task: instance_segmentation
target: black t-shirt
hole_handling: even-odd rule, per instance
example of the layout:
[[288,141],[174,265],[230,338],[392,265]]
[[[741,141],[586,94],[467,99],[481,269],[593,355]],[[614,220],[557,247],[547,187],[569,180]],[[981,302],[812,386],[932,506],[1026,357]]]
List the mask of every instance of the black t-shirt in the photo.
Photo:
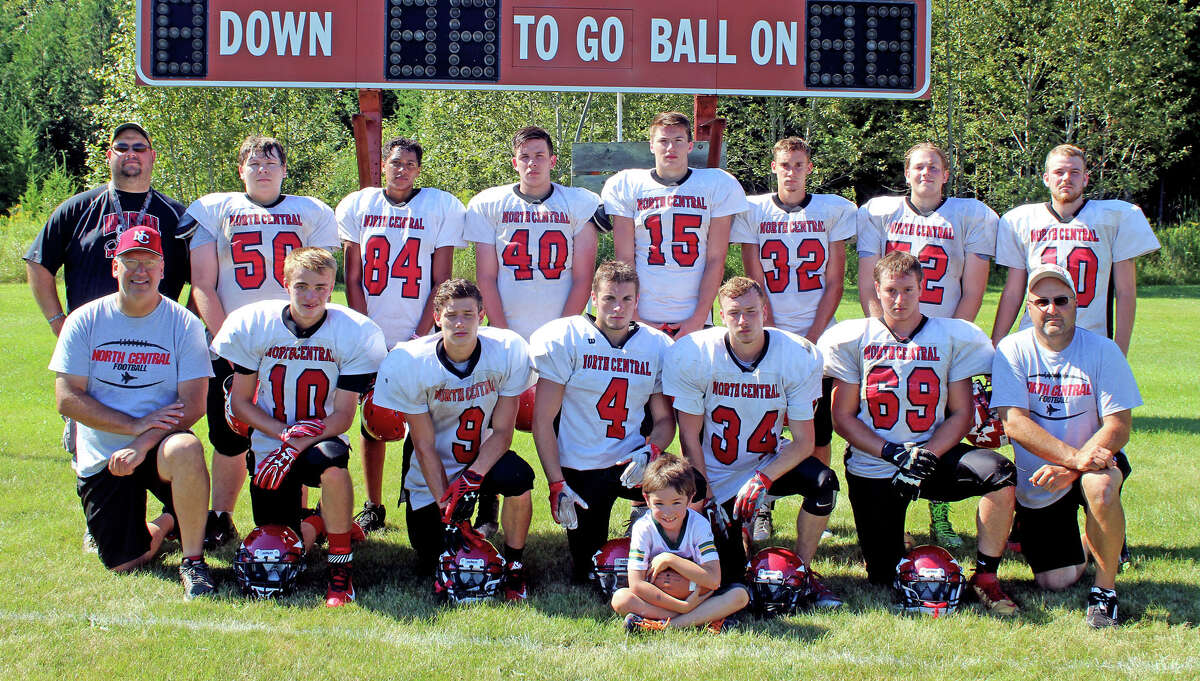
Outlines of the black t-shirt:
[[[117,291],[117,281],[112,275],[111,263],[122,226],[117,211],[106,184],[69,198],[55,210],[26,253],[23,259],[41,265],[54,274],[63,267],[68,312],[90,301]],[[165,260],[165,275],[159,287],[160,292],[173,300],[178,300],[184,285],[190,278],[190,262],[187,244],[177,237],[179,220],[186,209],[181,203],[152,189],[152,197],[142,224],[155,229],[161,233]],[[117,192],[128,226],[139,226],[136,220],[146,197],[145,193]]]

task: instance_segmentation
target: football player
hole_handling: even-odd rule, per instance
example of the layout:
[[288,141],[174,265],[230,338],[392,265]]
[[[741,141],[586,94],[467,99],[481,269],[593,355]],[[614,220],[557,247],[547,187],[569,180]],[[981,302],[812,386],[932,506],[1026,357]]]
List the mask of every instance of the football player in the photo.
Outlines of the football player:
[[[771,168],[777,179],[779,191],[748,198],[750,209],[734,218],[730,242],[739,243],[746,276],[758,282],[768,292],[763,323],[803,336],[813,344],[834,321],[834,313],[842,298],[845,269],[845,242],[854,238],[856,207],[851,201],[835,194],[809,194],[805,184],[813,168],[810,145],[799,137],[788,137],[775,143]],[[829,466],[832,425],[829,409],[832,379],[824,379],[814,419],[815,437],[813,455]],[[771,533],[771,505],[764,505],[755,520],[752,536],[755,541],[766,541]]]
[[650,147],[655,159],[655,168],[622,170],[607,180],[601,194],[613,227],[616,259],[635,265],[643,288],[636,320],[659,327],[676,337],[704,328],[711,323],[712,306],[723,277],[733,216],[749,208],[738,180],[719,168],[689,169],[688,154],[693,148],[691,123],[683,113],[671,112],[657,115],[650,126]]
[[505,497],[501,518],[504,535],[505,574],[503,588],[507,600],[526,599],[523,553],[532,513],[533,469],[511,448],[518,397],[532,382],[528,346],[514,331],[480,326],[485,313],[480,291],[473,282],[452,278],[440,285],[434,296],[434,321],[442,331],[438,334],[398,344],[382,362],[373,399],[378,406],[403,412],[408,416],[409,432],[404,444],[404,487],[408,505],[406,517],[410,541],[417,554],[419,572],[430,575],[443,546],[445,525],[469,518],[478,495],[489,493]]
[[925,316],[918,301],[925,291],[923,266],[916,256],[898,249],[877,260],[873,275],[881,316],[841,322],[824,333],[819,344],[825,359],[825,373],[834,379],[832,413],[835,429],[848,443],[846,474],[859,542],[872,584],[891,585],[904,549],[904,522],[907,505],[918,498],[950,502],[978,495],[978,553],[970,585],[985,607],[994,614],[1013,615],[1018,606],[1005,594],[995,574],[1013,520],[1015,472],[1012,462],[993,451],[977,448],[961,442],[973,419],[970,377],[990,371],[993,351],[981,329],[964,320]]
[[[869,282],[879,257],[896,249],[914,254],[924,269],[924,285],[919,302],[921,313],[929,317],[950,317],[974,322],[986,288],[990,262],[995,246],[998,215],[978,199],[944,197],[944,186],[949,179],[950,169],[945,153],[932,143],[920,143],[910,148],[905,156],[905,179],[910,189],[908,196],[885,196],[868,200],[857,212],[857,244],[859,256],[859,282]],[[954,548],[964,543],[950,524],[948,503],[930,502],[930,532],[936,543]],[[880,301],[872,285],[859,286],[860,301],[865,316],[880,316]]]
[[[337,260],[325,249],[303,247],[292,250],[284,260],[283,275],[290,302],[266,300],[244,305],[229,315],[212,343],[212,350],[235,368],[230,400],[234,416],[252,428],[249,464],[254,473],[250,489],[255,525],[285,524],[302,535],[307,550],[324,534],[328,539],[328,587],[325,604],[332,608],[355,600],[352,578],[353,488],[348,470],[349,446],[345,434],[354,420],[359,395],[368,390],[386,351],[381,330],[373,321],[346,307],[328,303],[336,278]],[[309,515],[301,504],[304,486],[321,488],[319,514]]]
[[[242,143],[237,156],[237,169],[246,191],[208,194],[191,203],[180,223],[181,238],[190,238],[192,291],[198,311],[210,334],[216,336],[228,314],[246,304],[265,300],[288,301],[284,272],[284,258],[290,250],[310,245],[332,251],[340,248],[334,213],[326,204],[312,197],[281,194],[281,185],[287,174],[287,155],[281,143],[270,137],[250,136]],[[207,422],[214,453],[212,460],[212,506],[206,526],[206,544],[213,546],[228,542],[237,535],[231,516],[246,475],[244,455],[249,447],[249,440],[231,431],[224,418],[226,380],[234,373],[229,362],[213,357],[214,376],[208,389]]]
[[[578,583],[587,579],[593,554],[607,541],[611,507],[617,498],[641,500],[640,480],[650,459],[674,439],[674,422],[668,400],[663,396],[661,375],[664,355],[671,342],[667,334],[634,321],[638,298],[638,276],[632,265],[610,260],[597,268],[592,288],[594,316],[583,314],[551,321],[535,332],[530,342],[533,364],[539,375],[533,417],[533,438],[551,489],[551,515],[566,529],[573,565],[573,577]],[[647,403],[653,420],[648,438],[639,432]]]
[[[462,237],[465,208],[455,196],[438,189],[415,186],[422,170],[423,148],[418,142],[400,136],[385,143],[383,151],[384,188],[369,187],[345,196],[336,209],[339,231],[345,250],[346,301],[351,308],[372,318],[383,330],[387,347],[428,333],[433,329],[432,291],[450,276],[454,248],[467,246]],[[386,514],[382,501],[382,482],[387,444],[372,437],[363,428],[361,436],[363,471],[367,500],[354,521],[367,533],[383,528]]]
[[[797,519],[796,553],[809,564],[834,507],[839,486],[835,473],[812,454],[814,436],[813,411],[821,390],[822,358],[815,345],[798,335],[762,325],[767,297],[757,282],[745,277],[734,277],[721,286],[718,296],[723,326],[702,330],[680,339],[668,350],[663,379],[664,393],[674,398],[681,446],[686,457],[705,477],[708,487],[706,510],[718,521],[716,538],[725,581],[737,581],[743,578],[747,557],[741,530],[771,497],[802,495],[803,503]],[[814,581],[814,603],[822,607],[838,607],[842,601],[821,583]],[[787,417],[793,440],[781,438],[783,418]]]
[[[1000,221],[996,245],[996,262],[1008,268],[1007,279],[997,311],[991,338],[994,344],[1008,334],[1021,308],[1026,289],[1027,272],[1044,263],[1058,264],[1070,273],[1075,285],[1078,326],[1113,339],[1124,353],[1128,353],[1136,308],[1136,257],[1157,250],[1160,245],[1139,207],[1121,200],[1091,200],[1082,196],[1089,180],[1084,151],[1078,147],[1064,144],[1053,148],[1046,157],[1043,181],[1050,193],[1050,202],[1023,205],[1006,213]],[[1021,328],[1027,328],[1031,321],[1027,313],[1021,320]]]

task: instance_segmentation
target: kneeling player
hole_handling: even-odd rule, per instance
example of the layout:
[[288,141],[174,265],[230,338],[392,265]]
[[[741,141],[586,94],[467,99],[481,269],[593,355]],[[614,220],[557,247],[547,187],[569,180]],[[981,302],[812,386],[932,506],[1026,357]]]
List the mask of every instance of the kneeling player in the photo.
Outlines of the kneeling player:
[[[682,449],[694,466],[705,474],[709,487],[708,504],[712,515],[732,517],[729,531],[716,533],[725,581],[740,580],[747,561],[741,531],[769,498],[801,494],[805,498],[797,520],[797,554],[809,564],[834,507],[839,486],[833,470],[812,455],[814,436],[814,405],[821,392],[822,357],[813,344],[798,336],[778,329],[762,327],[765,296],[759,284],[746,277],[735,277],[721,286],[718,295],[724,326],[698,331],[676,342],[668,353],[664,375],[664,392],[674,397]],[[813,581],[813,605],[836,608],[842,601],[819,582]],[[780,438],[783,416],[787,415],[794,441]]]
[[[359,394],[366,392],[386,351],[381,330],[368,318],[342,306],[327,304],[334,285],[337,263],[324,249],[305,247],[290,251],[284,262],[284,278],[291,302],[264,301],[243,306],[227,317],[211,348],[234,365],[235,373],[230,398],[234,415],[253,428],[248,466],[254,473],[250,489],[255,525],[282,524],[301,532],[307,550],[323,530],[328,536],[329,583],[325,605],[332,607],[346,604],[356,597],[351,578],[352,483],[347,469],[349,446],[344,434],[353,422]],[[305,519],[301,499],[302,486],[321,488],[320,515]]]
[[[441,333],[397,345],[382,362],[373,399],[378,406],[403,412],[408,416],[409,434],[404,444],[404,488],[408,503],[406,516],[410,541],[418,556],[418,570],[430,575],[443,548],[444,524],[468,518],[479,494],[498,494],[505,497],[501,520],[505,536],[505,566],[504,593],[507,600],[524,600],[526,593],[522,556],[532,512],[531,493],[534,477],[533,469],[511,449],[518,397],[532,383],[527,344],[513,331],[480,326],[484,313],[480,291],[473,282],[453,278],[440,285],[434,296],[434,318]],[[418,466],[410,465],[415,451]]]
[[[625,626],[629,632],[708,624],[711,631],[720,631],[726,617],[744,608],[750,598],[747,589],[741,584],[722,585],[722,562],[718,556],[709,522],[700,514],[687,506],[695,493],[695,476],[692,467],[675,454],[663,454],[649,465],[642,482],[643,493],[650,510],[634,524],[631,536],[628,570],[629,587],[619,589],[612,597],[611,604],[616,613],[626,613]],[[661,575],[670,569],[695,586],[683,599],[672,596],[658,586]]]
[[961,442],[972,422],[970,377],[990,371],[992,356],[990,341],[979,328],[964,320],[924,317],[918,308],[924,278],[920,261],[905,251],[894,251],[880,258],[874,269],[874,281],[883,316],[840,323],[821,336],[820,345],[826,360],[826,374],[835,379],[832,410],[835,429],[848,443],[847,478],[859,541],[871,583],[890,585],[903,552],[904,515],[909,503],[920,497],[935,501],[955,501],[979,495],[977,565],[969,583],[983,604],[994,614],[1013,615],[1018,607],[1003,591],[995,575],[1011,525],[1015,500],[1015,469],[1011,462],[992,450],[978,449]]

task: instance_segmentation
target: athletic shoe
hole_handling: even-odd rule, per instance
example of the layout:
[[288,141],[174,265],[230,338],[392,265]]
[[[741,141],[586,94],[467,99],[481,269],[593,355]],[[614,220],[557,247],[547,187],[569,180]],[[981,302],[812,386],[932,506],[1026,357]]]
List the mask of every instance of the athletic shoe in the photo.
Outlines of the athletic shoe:
[[88,530],[85,531],[82,538],[82,553],[98,554],[98,546],[94,537]]
[[668,628],[669,620],[662,620],[646,618],[629,612],[624,619],[623,627],[627,633],[634,634],[644,632],[662,631]]
[[181,563],[179,569],[180,578],[184,588],[184,599],[189,601],[198,596],[203,596],[213,593],[215,589],[208,566],[203,559],[195,560],[184,558]]
[[946,502],[931,502],[929,503],[930,519],[930,534],[936,544],[948,548],[960,548],[963,544],[963,540],[955,531],[949,519],[950,504]]
[[809,568],[808,575],[808,588],[806,599],[810,606],[819,609],[838,609],[844,604],[843,600],[824,584],[819,574]]
[[635,503],[631,505],[631,508],[628,520],[625,526],[624,533],[624,537],[630,537],[634,523],[649,511],[648,505]]
[[382,505],[373,504],[368,501],[364,501],[363,508],[354,518],[354,523],[361,529],[363,533],[370,533],[385,529],[386,508]]
[[237,531],[232,519],[231,513],[208,511],[205,531],[204,546],[206,550],[212,550],[233,540],[237,537]]
[[734,615],[729,616],[708,622],[704,627],[708,633],[717,634],[734,631],[740,627],[740,623]]
[[1100,629],[1118,626],[1119,622],[1118,615],[1118,600],[1115,591],[1110,591],[1111,595],[1094,588],[1088,595],[1085,619],[1086,624],[1095,629]]
[[328,569],[329,581],[325,603],[327,607],[338,607],[349,604],[355,600],[355,593],[352,581],[352,563],[329,564]]
[[503,589],[503,596],[506,601],[515,602],[523,601],[527,599],[527,589],[525,571],[522,561],[513,560],[507,563],[502,587]]
[[976,572],[970,577],[969,584],[975,596],[988,612],[997,616],[1007,617],[1015,615],[1019,610],[1018,606],[1003,590],[998,579],[994,573],[980,573]]
[[486,538],[496,534],[499,529],[499,497],[495,494],[479,495],[477,516],[473,527]]
[[769,540],[773,533],[773,524],[772,515],[774,507],[774,500],[760,506],[753,521],[752,538],[753,542],[764,542]]
[[364,542],[367,540],[366,534],[362,528],[355,523],[352,522],[350,532],[352,545]]
[[831,538],[835,535],[829,530],[823,530],[820,540],[823,541]]

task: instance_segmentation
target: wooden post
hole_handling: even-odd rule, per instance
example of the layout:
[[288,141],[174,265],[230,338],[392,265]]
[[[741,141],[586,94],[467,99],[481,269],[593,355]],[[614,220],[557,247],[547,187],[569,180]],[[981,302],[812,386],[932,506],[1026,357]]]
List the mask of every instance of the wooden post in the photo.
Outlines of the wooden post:
[[381,105],[382,91],[378,89],[362,89],[358,90],[360,113],[353,115],[352,124],[355,140],[357,162],[360,188],[375,187],[380,186],[381,172],[382,124],[382,109]]
[[716,117],[718,99],[718,95],[695,95],[694,100],[693,120],[695,141],[709,141],[707,167],[715,168],[720,166],[721,150],[724,130],[726,125],[725,119]]

